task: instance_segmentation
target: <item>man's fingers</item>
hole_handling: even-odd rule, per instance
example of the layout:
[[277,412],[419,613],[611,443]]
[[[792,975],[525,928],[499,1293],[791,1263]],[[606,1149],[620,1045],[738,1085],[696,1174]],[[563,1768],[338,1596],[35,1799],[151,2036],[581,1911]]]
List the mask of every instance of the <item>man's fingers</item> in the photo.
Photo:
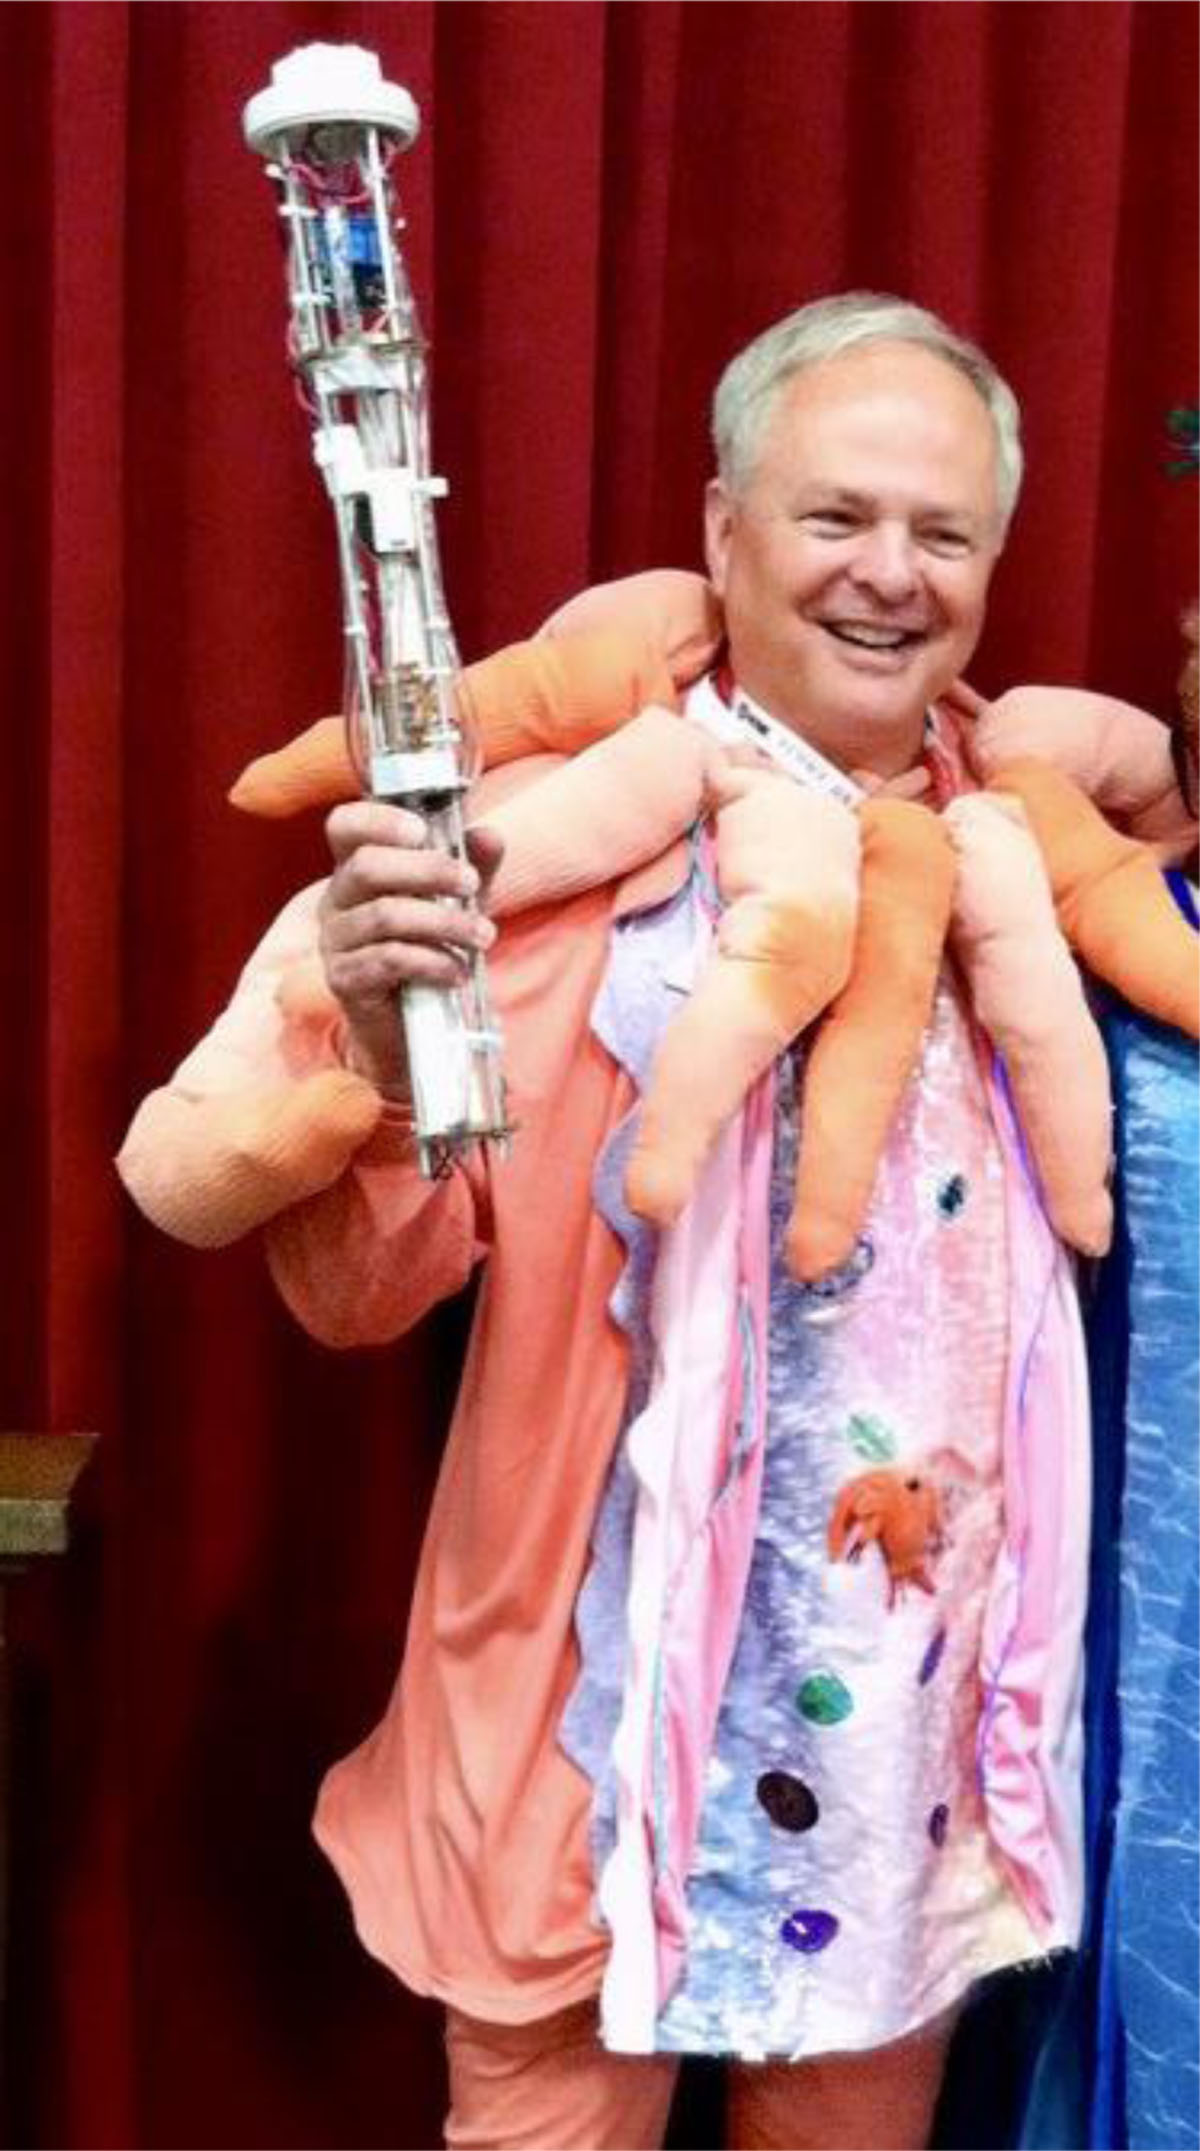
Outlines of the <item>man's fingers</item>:
[[489,949],[497,930],[477,906],[462,900],[481,896],[501,857],[503,841],[484,829],[467,837],[468,858],[456,857],[431,838],[422,817],[402,807],[368,799],[338,807],[328,817],[325,828],[336,865],[320,903],[320,952],[327,982],[358,1034],[381,1022],[398,988],[418,984],[453,986],[461,983],[472,957]]
[[437,848],[415,850],[403,845],[384,843],[362,843],[339,863],[330,882],[330,902],[335,909],[348,910],[383,896],[462,897],[476,893],[481,880],[478,869]]
[[413,811],[375,800],[356,800],[333,809],[326,819],[325,827],[327,839],[336,861],[341,861],[363,846],[382,846],[418,850],[428,844],[428,830],[422,817]]
[[342,953],[369,946],[407,943],[444,944],[469,950],[489,948],[495,940],[496,930],[491,921],[456,904],[431,902],[409,894],[378,897],[343,910],[330,905],[323,918],[322,941],[328,953]]
[[354,1021],[362,1021],[384,1010],[399,989],[411,984],[450,986],[461,984],[464,976],[464,958],[444,946],[413,942],[395,943],[383,942],[326,956],[326,975],[330,989]]

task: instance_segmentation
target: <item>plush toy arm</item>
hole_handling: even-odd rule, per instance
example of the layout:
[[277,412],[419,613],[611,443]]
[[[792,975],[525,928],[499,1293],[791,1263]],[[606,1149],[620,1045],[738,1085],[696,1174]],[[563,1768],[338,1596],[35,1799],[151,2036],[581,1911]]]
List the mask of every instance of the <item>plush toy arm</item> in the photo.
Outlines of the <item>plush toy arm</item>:
[[194,1098],[165,1086],[149,1094],[135,1116],[117,1161],[120,1177],[141,1210],[158,1228],[194,1248],[225,1247],[267,1222],[285,1208],[332,1185],[374,1131],[383,1113],[383,1100],[367,1081],[345,1069],[329,1069],[294,1082],[250,1084],[235,1092]]
[[538,631],[539,637],[559,637],[601,629],[619,629],[661,653],[677,688],[689,685],[711,666],[724,635],[723,606],[705,577],[689,571],[666,569],[648,571],[585,589],[556,610]]
[[949,805],[943,818],[959,859],[951,937],[970,984],[975,1013],[1002,1054],[1051,1222],[1061,1238],[1091,1257],[1105,1253],[1111,1237],[1112,1208],[1107,1185],[1111,1161],[1111,1101],[1105,1050],[1088,1008],[1078,972],[1057,923],[1045,869],[1019,803],[998,793],[961,798]]
[[118,1172],[133,1199],[153,1223],[193,1247],[227,1245],[295,1202],[329,1185],[377,1128],[384,1104],[372,1086],[339,1064],[339,1011],[321,983],[314,956],[319,884],[303,891],[286,906],[246,965],[229,1006],[208,1035],[184,1060],[169,1083],[149,1095],[135,1115],[117,1160]]
[[684,725],[671,712],[651,707],[615,733],[555,767],[537,781],[473,817],[473,826],[486,826],[502,839],[505,850],[489,891],[488,910],[497,918],[594,888],[658,857],[690,827],[704,809],[711,771],[723,760],[719,749],[700,729]]
[[1090,800],[1060,772],[1027,760],[998,769],[988,788],[1011,793],[1020,799],[1046,865],[1060,926],[1085,965],[1124,996],[1131,1005],[1195,1038],[1200,1034],[1200,975],[1195,934],[1177,910],[1152,854],[1142,845],[1113,831]]
[[853,1252],[867,1212],[877,1171],[897,1106],[916,1063],[933,1000],[949,914],[954,873],[953,855],[940,819],[916,803],[875,797],[861,807],[862,861],[858,922],[851,975],[816,1034],[806,1064],[795,1199],[784,1251],[789,1269],[800,1281],[812,1282],[846,1261]]
[[[485,769],[538,751],[573,752],[619,728],[650,702],[671,709],[678,699],[669,666],[652,639],[615,625],[552,640],[519,642],[463,670],[457,683],[457,695],[480,740]],[[230,802],[240,810],[267,818],[286,818],[312,806],[327,806],[360,796],[361,788],[349,756],[342,719],[323,718],[281,748],[252,761],[230,789]]]
[[839,990],[849,970],[857,899],[858,829],[854,816],[839,803],[799,789],[788,779],[758,771],[735,771],[717,822],[718,879],[729,904],[719,923],[714,949],[690,999],[666,1032],[654,1062],[626,1179],[626,1196],[634,1212],[663,1227],[676,1221],[721,1128],[754,1082]]
[[485,769],[539,750],[573,753],[616,730],[650,703],[672,710],[678,702],[670,669],[653,637],[636,630],[618,624],[560,638],[520,642],[464,669],[457,682],[457,694],[478,732]]
[[1170,727],[1147,712],[1113,697],[1076,689],[1024,686],[1010,690],[981,708],[966,736],[968,753],[981,780],[988,783],[1003,766],[1027,759],[1043,760],[1074,781],[1106,816],[1114,817],[1141,839],[1176,836],[1190,825],[1179,794],[1172,760]]

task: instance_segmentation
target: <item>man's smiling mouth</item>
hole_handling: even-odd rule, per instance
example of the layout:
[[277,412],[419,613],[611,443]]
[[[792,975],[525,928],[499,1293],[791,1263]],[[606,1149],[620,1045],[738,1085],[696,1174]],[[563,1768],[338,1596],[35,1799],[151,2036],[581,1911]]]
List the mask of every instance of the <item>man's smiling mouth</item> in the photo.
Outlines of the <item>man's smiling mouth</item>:
[[921,629],[909,629],[862,621],[821,620],[820,625],[838,640],[863,649],[892,652],[907,648],[925,640],[925,631]]

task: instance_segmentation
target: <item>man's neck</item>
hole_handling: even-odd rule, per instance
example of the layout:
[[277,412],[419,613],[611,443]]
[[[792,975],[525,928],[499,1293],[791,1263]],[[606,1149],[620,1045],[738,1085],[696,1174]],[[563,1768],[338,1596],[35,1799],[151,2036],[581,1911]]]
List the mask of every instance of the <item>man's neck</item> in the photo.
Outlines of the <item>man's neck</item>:
[[915,769],[921,761],[926,731],[926,713],[923,707],[895,724],[882,729],[877,720],[866,720],[856,726],[852,718],[822,723],[820,713],[797,713],[785,697],[757,694],[732,671],[730,676],[738,693],[753,707],[807,745],[833,767],[847,774],[857,770],[886,781]]

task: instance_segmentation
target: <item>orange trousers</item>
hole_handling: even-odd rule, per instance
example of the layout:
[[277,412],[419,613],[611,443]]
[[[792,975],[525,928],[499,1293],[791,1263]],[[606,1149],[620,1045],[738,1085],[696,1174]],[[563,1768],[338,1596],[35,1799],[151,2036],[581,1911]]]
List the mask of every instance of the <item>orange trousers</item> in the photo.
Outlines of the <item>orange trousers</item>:
[[[525,2026],[496,2025],[449,2010],[446,2033],[451,2101],[445,2136],[447,2151],[657,2151],[661,2147],[679,2064],[675,2055],[629,2056],[610,2054],[599,2044],[596,2003],[587,2001]],[[864,2053],[830,2055],[795,2064],[730,2064],[727,2073],[726,2151],[922,2151],[928,2141],[953,2021],[946,2018],[899,2042]]]

